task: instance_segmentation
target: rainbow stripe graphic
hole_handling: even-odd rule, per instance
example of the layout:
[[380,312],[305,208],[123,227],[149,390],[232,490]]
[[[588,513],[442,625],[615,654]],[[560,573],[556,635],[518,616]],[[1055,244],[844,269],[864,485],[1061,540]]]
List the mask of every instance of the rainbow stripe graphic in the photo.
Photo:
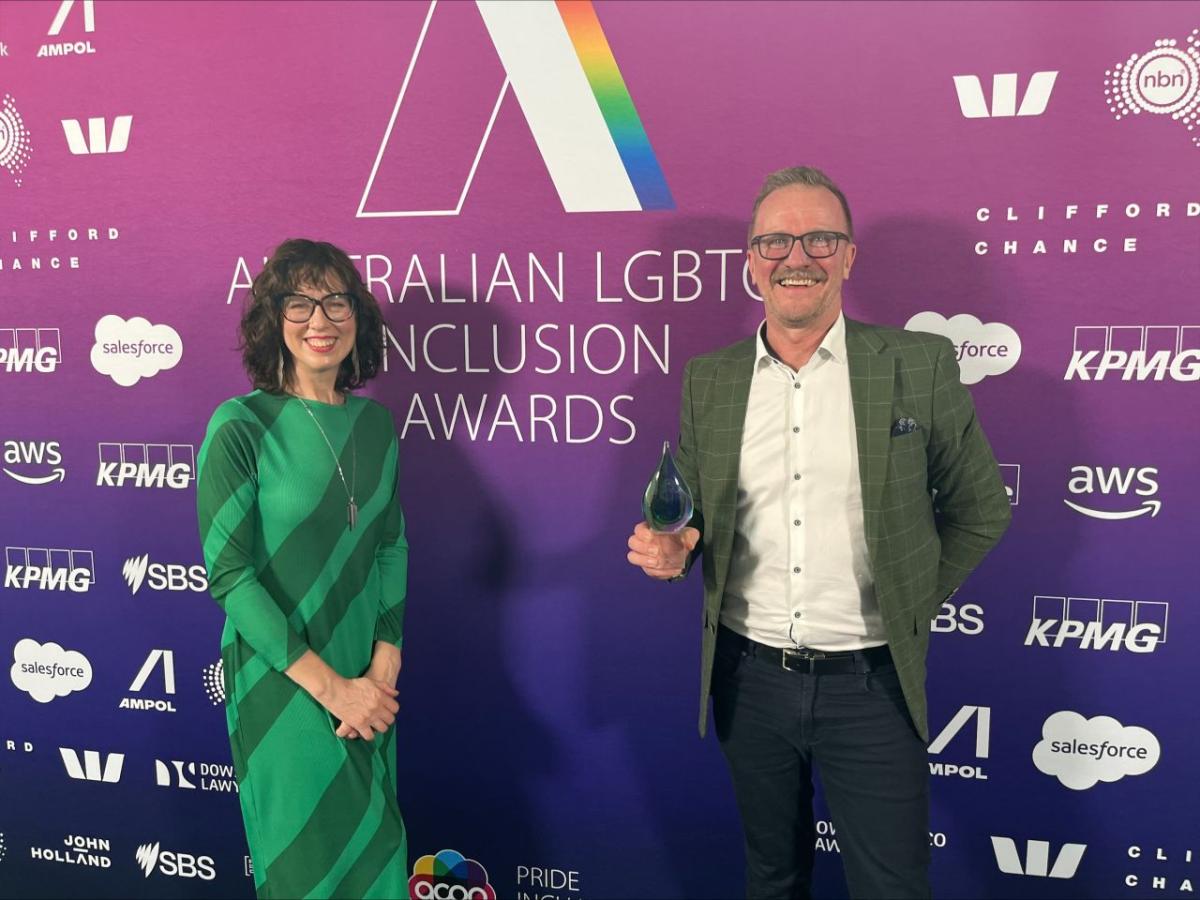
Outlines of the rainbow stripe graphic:
[[556,6],[613,141],[643,210],[676,208],[664,176],[594,9],[591,0],[556,0]]

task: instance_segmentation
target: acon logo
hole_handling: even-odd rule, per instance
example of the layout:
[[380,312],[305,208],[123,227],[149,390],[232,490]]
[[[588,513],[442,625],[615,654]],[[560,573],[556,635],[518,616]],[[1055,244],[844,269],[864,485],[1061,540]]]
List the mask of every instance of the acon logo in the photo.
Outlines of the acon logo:
[[150,563],[148,553],[143,555],[126,559],[123,564],[122,574],[133,595],[137,594],[144,584],[149,590],[177,592],[185,591],[204,592],[209,588],[205,569],[202,565],[185,566],[181,564]]
[[215,862],[211,856],[197,856],[193,854],[177,851],[161,850],[160,841],[155,843],[139,845],[135,853],[135,859],[145,878],[149,878],[156,871],[162,875],[189,879],[198,878],[205,881],[212,881],[216,876]]
[[411,900],[496,900],[496,892],[489,882],[487,871],[481,864],[451,849],[444,849],[436,854],[422,856],[414,863],[412,876],[409,881],[409,892]]
[[1169,605],[1165,602],[1122,600],[1035,595],[1031,625],[1024,640],[1025,646],[1061,648],[1069,642],[1083,650],[1107,650],[1114,652],[1121,650],[1142,654],[1153,652],[1166,641]]
[[1167,379],[1180,382],[1200,382],[1200,325],[1134,325],[1130,326],[1075,326],[1074,331],[1073,352],[1063,380],[1096,381],[1108,380],[1161,382]]
[[1021,354],[1021,340],[1012,328],[1000,322],[983,323],[973,315],[959,313],[948,320],[938,313],[927,311],[915,315],[904,325],[907,330],[937,334],[949,338],[955,346],[961,382],[968,385],[978,383],[988,376],[1004,374],[1015,366]]
[[149,444],[102,442],[98,444],[99,459],[96,486],[185,489],[195,479],[195,450],[192,444]]
[[23,484],[38,486],[60,481],[65,478],[65,468],[61,466],[62,458],[59,441],[28,441],[8,440],[3,442],[3,471],[5,475]]
[[86,593],[96,581],[93,551],[80,549],[15,547],[5,547],[5,567],[4,588],[68,591],[76,593]]
[[[0,373],[29,373],[48,374],[56,371],[61,361],[61,340],[60,329],[53,327],[31,327],[27,328],[0,328]],[[5,148],[0,143],[0,161]]]
[[[1064,499],[1064,504],[1079,513],[1092,518],[1113,521],[1136,518],[1148,513],[1152,517],[1157,516],[1163,502],[1154,498],[1158,491],[1157,477],[1159,470],[1153,467],[1128,468],[1075,466],[1071,468],[1067,489],[1076,499]],[[1131,492],[1138,498],[1143,498],[1139,505],[1131,509],[1095,509],[1093,497],[1102,500],[1113,494],[1125,499]]]

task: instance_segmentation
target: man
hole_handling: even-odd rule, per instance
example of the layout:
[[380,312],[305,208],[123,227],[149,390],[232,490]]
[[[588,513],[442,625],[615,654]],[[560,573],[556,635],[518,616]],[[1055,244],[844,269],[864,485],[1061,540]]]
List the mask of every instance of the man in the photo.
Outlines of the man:
[[731,772],[745,833],[748,898],[808,898],[814,851],[812,768],[817,766],[837,833],[851,897],[928,897],[928,735],[924,683],[930,619],[1000,538],[1012,516],[999,470],[959,375],[953,344],[943,337],[867,325],[843,317],[841,290],[857,256],[849,207],[843,193],[819,170],[800,166],[768,175],[752,212],[748,257],[752,278],[764,301],[765,321],[753,337],[690,361],[685,370],[677,463],[696,500],[692,525],[675,535],[653,533],[641,522],[630,537],[628,560],[659,581],[680,580],[702,552],[705,589],[700,725],[703,736],[711,693],[715,728]]

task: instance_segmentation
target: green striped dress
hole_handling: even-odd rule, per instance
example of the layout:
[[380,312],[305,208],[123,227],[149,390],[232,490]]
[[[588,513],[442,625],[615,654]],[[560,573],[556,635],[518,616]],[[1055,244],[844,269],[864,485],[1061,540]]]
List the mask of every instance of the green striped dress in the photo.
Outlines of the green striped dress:
[[358,677],[369,666],[375,640],[401,645],[407,564],[403,516],[396,498],[398,440],[390,413],[378,403],[350,395],[343,406],[306,401],[338,455],[348,483],[352,477],[360,514],[353,530],[347,528],[347,496],[325,438],[297,398],[258,391],[221,403],[210,421],[198,461],[197,502],[200,534],[212,595],[227,615],[222,640],[228,729],[258,896],[264,898],[339,897],[406,897],[406,833],[397,803],[395,727],[373,741],[338,739],[329,713],[282,672],[310,648],[343,677]]

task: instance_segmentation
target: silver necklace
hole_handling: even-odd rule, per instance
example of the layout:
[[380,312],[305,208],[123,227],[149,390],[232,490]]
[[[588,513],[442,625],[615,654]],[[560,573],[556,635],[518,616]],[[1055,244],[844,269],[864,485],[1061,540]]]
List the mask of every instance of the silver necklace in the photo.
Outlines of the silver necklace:
[[348,485],[338,457],[326,433],[309,406],[301,397],[294,395],[302,405],[316,426],[329,449],[348,499],[347,510],[348,529],[353,530],[356,525],[358,510],[354,495],[356,484],[357,455],[352,423],[350,430],[350,438],[352,457],[352,473],[351,480]]

